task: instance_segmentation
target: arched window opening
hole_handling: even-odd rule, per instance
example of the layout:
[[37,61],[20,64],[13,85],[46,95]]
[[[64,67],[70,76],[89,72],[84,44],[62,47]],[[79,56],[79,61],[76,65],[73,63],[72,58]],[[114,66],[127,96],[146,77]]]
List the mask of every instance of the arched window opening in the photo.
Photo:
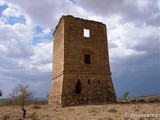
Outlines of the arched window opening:
[[90,80],[88,78],[88,84],[90,84]]
[[81,83],[79,79],[78,80],[76,85],[75,92],[77,94],[81,94]]

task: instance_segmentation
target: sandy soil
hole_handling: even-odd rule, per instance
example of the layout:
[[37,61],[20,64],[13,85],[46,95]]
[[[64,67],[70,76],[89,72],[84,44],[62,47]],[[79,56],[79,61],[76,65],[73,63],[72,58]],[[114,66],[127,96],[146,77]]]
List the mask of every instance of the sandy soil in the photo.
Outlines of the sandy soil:
[[[154,103],[148,104],[150,103],[147,103],[143,104],[116,104],[96,105],[79,106],[67,107],[63,108],[59,107],[46,105],[38,105],[38,109],[33,108],[36,106],[31,105],[27,107],[27,112],[26,117],[24,120],[160,120],[160,104],[158,103]],[[20,108],[15,106],[0,106],[0,120],[23,120],[22,118],[22,112]],[[133,117],[127,117],[125,116],[130,114],[159,114],[159,118],[151,118],[139,117],[141,118]]]

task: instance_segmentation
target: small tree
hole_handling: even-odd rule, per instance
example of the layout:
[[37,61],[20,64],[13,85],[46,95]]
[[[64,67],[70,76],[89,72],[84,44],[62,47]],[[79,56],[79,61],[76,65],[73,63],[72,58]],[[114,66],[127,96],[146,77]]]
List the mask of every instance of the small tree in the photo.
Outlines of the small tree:
[[11,99],[13,100],[16,105],[20,106],[20,107],[23,112],[23,118],[25,118],[26,112],[26,107],[25,109],[26,101],[33,98],[35,93],[34,92],[29,90],[28,87],[28,85],[24,86],[22,84],[18,84],[12,91],[10,94]]
[[47,101],[49,97],[49,93],[47,93],[46,95]]
[[125,92],[123,96],[123,98],[127,101],[125,102],[129,102],[127,100],[128,95],[129,97],[129,92]]
[[0,97],[2,97],[3,93],[1,89],[0,92]]

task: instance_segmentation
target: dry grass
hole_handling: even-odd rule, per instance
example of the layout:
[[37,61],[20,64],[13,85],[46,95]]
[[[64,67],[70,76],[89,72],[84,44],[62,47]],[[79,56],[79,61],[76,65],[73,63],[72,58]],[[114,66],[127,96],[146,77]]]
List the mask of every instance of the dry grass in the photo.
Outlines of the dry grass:
[[[63,108],[54,106],[46,105],[34,105],[36,106],[31,105],[27,107],[26,119],[25,120],[150,120],[146,118],[133,118],[125,117],[125,113],[132,114],[136,114],[134,113],[141,114],[154,114],[159,113],[160,109],[159,103],[146,103],[144,104],[117,104],[97,105],[79,106],[67,107]],[[9,106],[1,106],[0,109],[0,120],[23,120],[22,117],[22,112],[20,108],[19,107]],[[156,120],[156,118],[151,119],[154,120]]]
[[109,112],[114,113],[118,112],[117,111],[115,108],[111,108],[109,111]]
[[4,115],[3,117],[2,115],[2,120],[8,120],[10,118],[9,115]]
[[36,109],[41,109],[40,105],[33,105],[33,107],[31,108]]

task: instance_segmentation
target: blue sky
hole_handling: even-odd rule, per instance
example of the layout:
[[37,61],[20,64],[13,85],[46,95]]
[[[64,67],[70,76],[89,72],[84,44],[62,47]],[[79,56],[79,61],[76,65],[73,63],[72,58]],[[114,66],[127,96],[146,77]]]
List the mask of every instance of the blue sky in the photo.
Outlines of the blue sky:
[[36,92],[35,97],[46,97],[50,89],[52,65],[52,51],[53,39],[52,34],[61,16],[70,14],[76,17],[98,21],[105,23],[107,27],[110,61],[113,82],[118,97],[122,96],[125,91],[129,91],[131,96],[147,95],[160,93],[160,22],[159,24],[160,16],[160,0],[93,0],[47,0],[39,2],[39,0],[30,1],[32,0],[0,0],[0,53],[1,57],[0,62],[0,87],[3,91],[3,97],[8,97],[11,90],[18,84],[28,84],[31,89]]

